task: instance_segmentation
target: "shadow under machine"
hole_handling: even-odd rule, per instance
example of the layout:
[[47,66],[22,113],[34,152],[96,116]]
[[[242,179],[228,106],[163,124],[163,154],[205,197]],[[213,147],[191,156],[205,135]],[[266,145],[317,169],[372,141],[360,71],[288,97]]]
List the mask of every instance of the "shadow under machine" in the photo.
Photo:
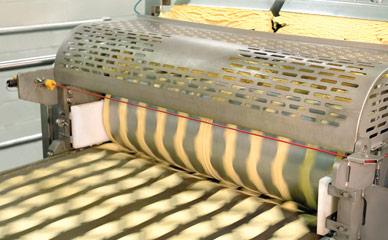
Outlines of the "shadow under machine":
[[[53,69],[19,74],[16,81],[20,98],[42,104],[42,121],[45,153],[51,156],[48,161],[28,167],[33,169],[43,168],[53,159],[89,151],[89,147],[110,141],[124,146],[132,152],[143,152],[157,162],[179,172],[187,172],[233,188],[238,194],[264,197],[277,202],[294,201],[314,216],[318,235],[340,239],[383,239],[387,237],[388,203],[386,145],[388,134],[388,50],[386,46],[263,33],[145,17],[138,17],[127,21],[86,24],[76,28],[59,50]],[[179,224],[170,230],[173,237],[183,230]],[[304,237],[318,238],[313,227]],[[259,221],[250,224],[255,230],[261,227]],[[17,173],[12,171],[3,174],[5,178]],[[231,220],[227,234],[234,232]]]

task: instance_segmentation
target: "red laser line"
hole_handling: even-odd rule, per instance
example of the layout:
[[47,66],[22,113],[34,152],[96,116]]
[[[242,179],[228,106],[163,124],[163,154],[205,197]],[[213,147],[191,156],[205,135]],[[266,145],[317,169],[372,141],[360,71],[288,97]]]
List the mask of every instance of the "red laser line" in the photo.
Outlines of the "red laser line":
[[137,107],[145,109],[156,112],[162,113],[173,116],[186,119],[192,121],[211,125],[217,127],[229,130],[232,130],[237,132],[254,136],[266,139],[273,141],[284,143],[294,146],[319,152],[343,158],[346,158],[346,155],[337,152],[326,150],[305,145],[280,139],[275,137],[267,136],[251,132],[236,128],[230,127],[224,125],[211,122],[191,117],[158,109],[151,107],[141,105],[128,102],[118,99],[110,97],[105,96],[100,94],[88,91],[70,87],[57,83],[57,87],[67,90],[70,90],[101,99],[108,99],[115,102],[122,103],[126,104],[133,107]]

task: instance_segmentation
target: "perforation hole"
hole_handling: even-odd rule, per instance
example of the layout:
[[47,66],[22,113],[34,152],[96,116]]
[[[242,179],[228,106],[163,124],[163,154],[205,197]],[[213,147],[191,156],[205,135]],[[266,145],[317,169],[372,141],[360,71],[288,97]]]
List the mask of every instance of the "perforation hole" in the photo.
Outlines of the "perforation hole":
[[343,97],[335,96],[335,100],[343,102],[349,103],[353,100],[352,99]]
[[315,93],[312,95],[318,98],[325,99],[329,99],[332,97],[330,95],[322,93]]
[[321,79],[321,83],[322,82],[333,84],[336,84],[338,82],[336,80],[330,79]]
[[263,87],[271,88],[272,86],[272,84],[265,82],[257,82],[257,85]]
[[315,81],[317,78],[313,76],[310,76],[305,75],[301,76],[302,79],[311,80]]
[[290,91],[290,87],[288,87],[280,85],[276,85],[275,88],[275,89],[283,91],[288,91],[286,92]]
[[246,68],[250,70],[256,71],[260,71],[261,69],[257,67],[251,66],[247,66]]
[[299,94],[308,95],[309,93],[309,91],[302,89],[294,89],[294,92]]
[[286,98],[287,99],[289,100],[298,102],[301,101],[301,98],[296,96],[287,95]]
[[285,107],[286,104],[283,102],[273,100],[272,99],[271,104],[279,107]]
[[350,80],[355,80],[355,77],[346,75],[339,75],[338,77],[343,79]]
[[273,77],[272,80],[279,83],[286,83],[289,81],[286,79],[277,77]]
[[223,79],[229,81],[234,81],[238,78],[232,76],[228,76],[227,75],[223,76]]
[[342,82],[341,85],[343,86],[355,88],[358,88],[360,86],[357,84],[345,82]]
[[349,72],[351,73],[358,76],[363,76],[368,75],[364,72],[353,71]]
[[267,75],[259,74],[255,74],[254,77],[256,78],[263,79],[267,79],[270,77]]
[[327,87],[322,85],[316,84],[311,84],[310,86],[313,88],[321,90],[326,90],[327,88]]
[[312,99],[305,99],[304,102],[308,104],[315,105],[319,105],[322,103],[320,101]]
[[289,72],[283,72],[282,75],[290,77],[297,77],[298,74]]
[[240,82],[247,84],[251,84],[255,82],[254,81],[249,79],[240,79]]
[[239,72],[238,70],[237,74],[244,77],[248,77],[252,75],[248,72],[240,71]]

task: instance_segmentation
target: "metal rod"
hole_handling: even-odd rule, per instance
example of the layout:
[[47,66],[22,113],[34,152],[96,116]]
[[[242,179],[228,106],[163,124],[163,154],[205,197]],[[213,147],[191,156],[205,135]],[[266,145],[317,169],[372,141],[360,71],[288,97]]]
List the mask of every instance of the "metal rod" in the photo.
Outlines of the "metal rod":
[[4,149],[12,147],[19,145],[28,143],[32,142],[39,141],[42,139],[42,135],[43,134],[40,133],[36,134],[28,136],[18,138],[2,142],[0,142],[0,149]]
[[35,57],[19,59],[0,62],[0,71],[6,71],[24,68],[38,66],[49,65],[54,63],[56,55],[54,54],[55,55],[50,55]]
[[55,30],[73,28],[81,24],[90,23],[101,22],[105,21],[109,21],[112,19],[109,17],[102,17],[104,18],[97,19],[74,21],[58,23],[42,24],[37,25],[21,26],[9,27],[0,29],[0,35],[6,35],[11,34],[24,33],[38,31],[42,31]]

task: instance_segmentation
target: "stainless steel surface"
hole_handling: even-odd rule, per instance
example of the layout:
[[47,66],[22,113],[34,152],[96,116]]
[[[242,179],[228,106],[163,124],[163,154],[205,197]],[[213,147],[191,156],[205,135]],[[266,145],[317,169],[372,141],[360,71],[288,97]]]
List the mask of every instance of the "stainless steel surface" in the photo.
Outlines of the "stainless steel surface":
[[366,208],[365,223],[361,231],[361,239],[385,239],[388,234],[388,230],[386,226],[388,219],[388,189],[376,186],[370,186],[365,190]]
[[91,23],[105,21],[109,21],[112,19],[109,17],[104,17],[100,19],[94,19],[78,21],[74,21],[55,23],[42,24],[26,26],[16,26],[12,27],[0,28],[0,35],[16,34],[21,33],[31,32],[38,31],[45,31],[63,29],[73,28],[81,24]]
[[250,128],[339,151],[352,152],[359,134],[360,118],[366,118],[371,113],[363,111],[364,104],[368,98],[370,91],[388,66],[388,47],[375,45],[270,34],[151,18],[139,17],[129,21],[82,25],[77,28],[60,49],[55,68],[55,77],[57,81],[99,92],[109,93],[123,97],[189,113],[193,115],[211,118],[219,122],[236,124],[244,128]]
[[[364,193],[367,188],[375,184],[377,179],[377,174],[382,157],[383,156],[375,156],[370,153],[361,153],[357,152],[349,157],[344,161],[338,162],[333,173],[333,181],[331,185],[329,185],[328,193],[338,201],[336,213],[326,220],[326,227],[335,233],[335,240],[354,240],[359,239],[360,233],[365,221],[365,214],[368,214],[369,203],[365,199]],[[378,159],[377,162],[369,162],[370,159]],[[362,240],[367,240],[370,238],[362,238]]]
[[0,142],[0,150],[7,148],[13,147],[19,145],[28,143],[32,142],[39,141],[42,139],[42,135],[41,133],[37,133],[37,134],[32,135],[18,138],[2,142]]
[[47,56],[42,56],[25,58],[0,62],[0,71],[6,71],[24,68],[32,67],[36,66],[49,65],[54,63],[56,56],[57,55],[45,55]]
[[48,152],[50,144],[51,144],[55,137],[54,135],[55,133],[54,122],[58,115],[57,106],[52,106],[40,105],[40,117],[41,121],[42,141],[42,154],[44,158],[48,157]]
[[314,14],[324,15],[339,16],[356,18],[387,21],[388,19],[388,1],[386,0],[377,1],[369,0],[287,0],[283,6],[282,11],[289,12],[296,12]]
[[359,139],[369,139],[371,140],[370,144],[372,149],[376,149],[382,146],[383,142],[387,140],[388,136],[388,68],[381,76],[371,89],[365,104],[363,112],[368,114],[363,114],[360,121],[358,136]]
[[57,89],[50,91],[43,85],[45,83],[38,84],[36,81],[39,79],[43,81],[47,79],[54,79],[53,69],[46,69],[44,70],[40,70],[24,73],[18,74],[18,87],[19,99],[23,100],[37,103],[47,105],[49,106],[58,104],[58,93]]

